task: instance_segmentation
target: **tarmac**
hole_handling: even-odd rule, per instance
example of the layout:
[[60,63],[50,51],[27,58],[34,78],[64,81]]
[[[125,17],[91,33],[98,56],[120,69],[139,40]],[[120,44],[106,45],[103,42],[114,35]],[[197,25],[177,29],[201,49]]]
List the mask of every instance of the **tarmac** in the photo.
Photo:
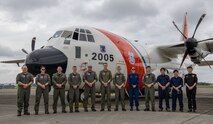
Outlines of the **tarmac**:
[[[114,111],[114,101],[112,98],[112,112],[105,111],[100,113],[100,103],[98,98],[96,106],[97,112],[92,112],[89,108],[89,112],[84,112],[82,106],[80,108],[80,113],[61,113],[60,99],[58,106],[58,114],[52,114],[52,92],[50,93],[50,97],[49,106],[50,114],[48,115],[44,114],[43,100],[41,100],[39,115],[34,115],[34,110],[33,110],[35,99],[35,91],[36,90],[32,89],[30,103],[30,107],[29,112],[30,110],[31,115],[18,117],[16,116],[17,112],[16,101],[16,97],[17,89],[0,89],[0,124],[59,124],[116,124],[173,124],[213,124],[213,88],[198,88],[197,93],[197,108],[198,108],[196,113],[187,113],[187,100],[184,92],[184,112],[161,112],[155,111],[157,112],[150,112],[152,111],[147,112],[143,111],[144,107],[144,98],[140,98],[140,111],[129,111],[128,98],[125,102],[127,111],[125,112],[120,110],[116,112]],[[156,99],[156,110],[158,110],[158,99]],[[69,112],[69,107],[67,106],[66,110]],[[170,104],[171,106],[171,99]],[[164,105],[165,107],[165,102]]]

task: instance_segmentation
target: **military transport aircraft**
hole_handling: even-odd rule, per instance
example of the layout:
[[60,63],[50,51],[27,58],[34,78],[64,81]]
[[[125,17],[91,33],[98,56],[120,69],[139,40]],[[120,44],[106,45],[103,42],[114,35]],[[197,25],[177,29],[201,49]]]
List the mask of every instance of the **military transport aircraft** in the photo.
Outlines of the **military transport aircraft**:
[[[154,70],[164,67],[168,69],[182,69],[186,67],[184,62],[188,55],[188,57],[192,64],[196,64],[202,66],[209,65],[210,69],[213,61],[206,61],[205,58],[208,55],[213,53],[213,38],[202,40],[195,40],[195,34],[198,27],[205,16],[204,13],[200,18],[192,36],[193,37],[188,37],[186,18],[185,18],[183,32],[180,31],[174,21],[173,24],[183,36],[183,41],[162,43],[158,44],[148,45],[141,45],[139,42],[131,41],[123,37],[102,29],[90,27],[77,27],[63,28],[59,30],[48,40],[46,45],[39,49],[34,50],[36,37],[32,39],[32,52],[28,53],[26,50],[22,49],[23,52],[27,54],[26,59],[17,60],[9,61],[1,61],[1,63],[17,63],[19,66],[19,63],[24,63],[29,67],[29,72],[35,75],[39,72],[41,65],[46,66],[47,72],[51,75],[56,72],[56,66],[62,66],[64,72],[68,75],[71,71],[73,65],[77,66],[81,75],[87,70],[87,65],[93,65],[93,70],[99,73],[100,70],[103,69],[102,64],[104,63],[108,63],[109,67],[113,74],[116,72],[116,66],[121,66],[123,73],[127,76],[130,72],[130,68],[134,66],[136,70],[140,77],[140,83],[139,87],[143,88],[142,78],[145,72],[145,67],[150,64]],[[100,92],[100,83],[96,83],[97,92]],[[182,61],[177,61],[178,55],[183,55]],[[128,83],[126,83],[126,88],[128,87]]]

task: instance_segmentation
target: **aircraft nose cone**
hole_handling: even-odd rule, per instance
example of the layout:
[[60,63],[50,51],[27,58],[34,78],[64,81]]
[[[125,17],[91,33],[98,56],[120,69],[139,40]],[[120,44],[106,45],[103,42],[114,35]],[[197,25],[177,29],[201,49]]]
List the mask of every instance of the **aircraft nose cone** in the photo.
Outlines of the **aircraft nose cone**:
[[26,64],[28,67],[29,72],[33,74],[34,75],[38,74],[40,72],[40,68],[41,66],[45,66],[48,73],[51,75],[56,72],[56,68],[61,65],[65,73],[65,71],[67,66],[67,62],[68,60],[65,54],[59,50],[53,47],[49,46],[48,47],[42,48],[34,51],[29,54],[26,59]]

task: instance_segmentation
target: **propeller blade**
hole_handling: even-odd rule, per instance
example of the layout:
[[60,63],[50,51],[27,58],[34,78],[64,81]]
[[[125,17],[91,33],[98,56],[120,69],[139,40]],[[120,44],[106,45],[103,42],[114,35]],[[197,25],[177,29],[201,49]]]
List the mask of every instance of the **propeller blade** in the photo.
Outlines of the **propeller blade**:
[[184,47],[185,45],[186,44],[183,43],[179,44],[171,46],[171,48],[176,47]]
[[213,38],[210,38],[206,39],[198,41],[198,42],[202,42],[206,41],[213,40]]
[[172,22],[173,24],[176,28],[183,36],[186,40],[188,38],[183,34],[175,23],[174,21]]
[[206,14],[203,14],[200,18],[197,24],[193,34],[192,38],[194,38],[195,34],[197,30],[197,29],[202,21]]
[[29,54],[28,53],[25,49],[21,49],[23,53],[24,52],[25,54]]
[[188,52],[187,48],[186,50],[183,57],[181,64],[179,68],[179,70],[180,70],[184,62],[186,57],[187,57],[188,53]]
[[31,50],[34,51],[35,47],[36,37],[33,37],[31,44]]
[[211,69],[212,69],[211,66],[205,59],[198,51],[197,53],[199,54],[209,67]]
[[209,67],[211,69],[212,69],[211,65],[205,60],[206,59],[202,57],[203,59]]

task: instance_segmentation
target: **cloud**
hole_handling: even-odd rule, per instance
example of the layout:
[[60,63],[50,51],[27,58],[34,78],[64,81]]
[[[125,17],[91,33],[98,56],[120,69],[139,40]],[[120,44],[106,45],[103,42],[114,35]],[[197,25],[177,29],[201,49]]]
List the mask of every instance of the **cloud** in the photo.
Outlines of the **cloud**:
[[[39,48],[47,42],[45,41],[61,28],[72,26],[89,26],[104,29],[133,40],[137,39],[142,44],[148,43],[149,44],[156,44],[168,42],[180,41],[180,35],[171,22],[175,20],[180,29],[182,26],[184,13],[188,11],[188,17],[189,37],[193,32],[196,24],[201,14],[205,12],[207,14],[200,26],[196,34],[196,39],[203,39],[213,37],[213,29],[210,25],[213,20],[213,16],[212,7],[213,1],[209,0],[204,1],[202,0],[177,0],[179,1],[163,0],[160,1],[154,0],[90,0],[24,0],[0,0],[0,60],[7,58],[22,58],[26,55],[19,50],[23,48],[30,52],[30,46],[32,37],[37,36],[36,48]],[[195,70],[204,75],[210,73],[201,70],[206,70],[209,68],[201,68],[199,67]],[[18,70],[15,65],[10,65],[0,64],[0,68],[5,67]],[[8,77],[14,77],[17,73],[17,71],[12,71]],[[3,73],[0,73],[0,78],[3,81],[8,80],[1,75]],[[204,78],[200,77],[204,80],[209,78]]]
[[20,57],[24,55],[21,51],[22,50],[19,51],[13,50],[10,48],[9,47],[0,45],[0,57]]
[[54,6],[56,6],[58,4],[59,0],[1,0],[0,3],[0,9],[8,14],[10,18],[14,21],[24,21],[28,18],[28,14],[30,14],[30,12],[35,10],[37,9],[44,8],[48,8]]
[[[96,20],[100,20],[104,21],[108,20],[113,21],[113,20],[118,21],[122,21],[129,20],[146,17],[150,17],[155,16],[158,12],[158,8],[151,2],[143,0],[139,1],[135,0],[128,1],[120,0],[113,1],[115,0],[107,0],[103,2],[102,1],[101,5],[94,6],[97,8],[95,9],[90,9],[86,7],[79,12],[82,12],[88,17],[92,18]],[[86,3],[85,6],[87,5]]]

